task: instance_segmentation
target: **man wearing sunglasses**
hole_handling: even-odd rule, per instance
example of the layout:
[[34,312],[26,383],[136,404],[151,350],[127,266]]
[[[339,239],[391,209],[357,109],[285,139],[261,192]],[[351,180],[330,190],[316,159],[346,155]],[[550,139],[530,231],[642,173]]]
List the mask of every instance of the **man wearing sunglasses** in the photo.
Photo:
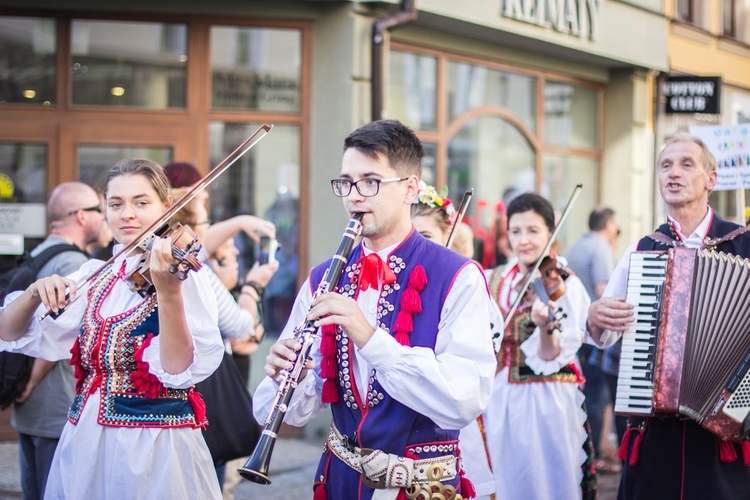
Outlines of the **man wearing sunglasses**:
[[[24,391],[13,406],[12,423],[19,435],[21,479],[25,499],[42,499],[44,492],[48,473],[60,435],[67,419],[67,414],[75,393],[75,379],[72,368],[67,360],[51,362],[36,358],[32,370],[31,377]],[[50,233],[44,241],[30,252],[32,257],[40,256],[46,249],[66,244],[68,248],[53,256],[38,270],[37,279],[57,274],[65,277],[78,269],[90,258],[84,251],[86,246],[97,241],[102,228],[104,219],[99,195],[88,185],[78,182],[68,182],[57,186],[50,195],[47,206]]]
[[310,352],[312,357],[286,411],[285,423],[300,426],[308,422],[322,406],[330,404],[333,420],[325,450],[314,479],[315,498],[346,499],[396,498],[403,491],[412,499],[420,495],[431,497],[435,487],[446,491],[446,498],[469,494],[470,486],[458,459],[458,431],[475,419],[488,404],[496,364],[491,337],[490,313],[492,305],[482,271],[476,263],[421,236],[411,225],[410,208],[418,194],[423,148],[413,131],[395,120],[382,120],[360,127],[345,140],[341,176],[331,181],[333,194],[341,198],[347,215],[362,214],[362,243],[353,249],[335,291],[312,298],[330,262],[315,267],[297,296],[289,322],[267,358],[265,368],[267,375],[255,392],[255,417],[263,422],[272,408],[280,370],[289,370],[300,346],[292,337],[294,327],[306,318],[314,320],[322,336]]

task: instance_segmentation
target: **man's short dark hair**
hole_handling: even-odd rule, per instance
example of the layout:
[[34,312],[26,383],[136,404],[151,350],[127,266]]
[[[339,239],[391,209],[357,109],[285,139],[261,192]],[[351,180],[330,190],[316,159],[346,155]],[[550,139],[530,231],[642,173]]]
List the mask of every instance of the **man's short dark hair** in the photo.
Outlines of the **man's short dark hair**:
[[379,120],[363,126],[354,131],[345,139],[344,150],[352,148],[369,157],[376,158],[381,155],[387,158],[391,166],[401,176],[415,175],[421,178],[421,160],[424,155],[424,150],[420,141],[412,130],[397,120]]
[[600,231],[604,229],[609,221],[613,220],[615,213],[613,209],[606,207],[598,207],[591,212],[589,218],[589,229],[592,231]]

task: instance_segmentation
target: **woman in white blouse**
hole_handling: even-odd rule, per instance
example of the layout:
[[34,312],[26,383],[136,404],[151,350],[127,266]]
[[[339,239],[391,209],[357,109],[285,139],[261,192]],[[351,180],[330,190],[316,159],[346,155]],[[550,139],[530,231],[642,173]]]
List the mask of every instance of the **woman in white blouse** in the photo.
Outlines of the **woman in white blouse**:
[[[214,371],[222,359],[223,347],[217,325],[216,302],[204,271],[190,272],[184,282],[168,271],[173,261],[171,239],[155,237],[149,253],[117,258],[91,281],[85,291],[75,285],[102,265],[102,261],[91,261],[68,277],[54,276],[37,281],[26,290],[9,295],[0,316],[0,349],[17,351],[50,360],[71,358],[78,379],[75,398],[53,462],[44,498],[131,498],[198,499],[221,498],[219,487],[200,427],[205,425],[205,406],[193,386]],[[111,169],[105,186],[106,218],[115,239],[121,245],[129,244],[166,211],[172,202],[169,184],[160,166],[148,160],[121,160]],[[154,293],[143,296],[131,289],[131,277],[144,257],[148,259]],[[49,309],[57,311],[67,304],[66,311],[57,318],[38,319]]]

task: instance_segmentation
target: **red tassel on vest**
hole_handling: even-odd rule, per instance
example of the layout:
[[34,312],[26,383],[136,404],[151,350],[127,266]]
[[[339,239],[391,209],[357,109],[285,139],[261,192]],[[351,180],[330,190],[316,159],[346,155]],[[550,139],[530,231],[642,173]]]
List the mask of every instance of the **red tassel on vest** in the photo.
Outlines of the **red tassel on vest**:
[[743,462],[745,467],[750,467],[750,441],[744,440],[740,442],[740,445],[743,457]]
[[636,465],[639,455],[640,447],[643,439],[644,431],[640,429],[637,429],[638,434],[636,436],[632,451],[631,451],[629,464],[632,466]]
[[206,405],[200,393],[191,388],[188,394],[188,399],[193,411],[197,428],[206,428],[208,425],[208,421],[206,415]]
[[720,438],[719,443],[719,452],[720,460],[725,463],[730,463],[736,461],[738,457],[736,451],[732,442]]
[[619,459],[623,461],[627,461],[628,459],[629,444],[631,435],[634,432],[638,430],[633,427],[628,428],[623,436],[617,455]]
[[335,403],[339,401],[339,397],[335,379],[336,378],[326,379],[323,386],[322,395],[321,399],[323,403]]

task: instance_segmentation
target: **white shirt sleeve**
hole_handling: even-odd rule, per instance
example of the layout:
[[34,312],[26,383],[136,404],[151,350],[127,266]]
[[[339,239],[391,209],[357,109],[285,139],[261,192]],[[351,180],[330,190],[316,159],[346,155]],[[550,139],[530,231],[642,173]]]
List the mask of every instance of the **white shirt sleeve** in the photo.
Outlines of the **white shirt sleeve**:
[[[315,361],[316,368],[308,372],[306,377],[299,384],[294,391],[284,418],[284,422],[293,426],[302,426],[315,416],[323,405],[321,399],[323,382],[318,375],[320,363],[320,338],[314,342],[309,356]],[[253,412],[257,421],[262,424],[272,411],[275,397],[279,389],[279,384],[268,376],[265,376],[258,385],[253,396]],[[308,278],[302,286],[297,295],[290,315],[286,325],[280,336],[279,341],[293,337],[295,328],[304,321],[312,300],[312,295]]]
[[[637,250],[637,242],[628,247],[619,261],[609,281],[602,297],[613,297],[626,298],[630,255]],[[604,330],[598,343],[593,339],[586,330],[585,342],[594,345],[599,348],[604,349],[613,345],[618,341],[621,336],[621,332],[616,332],[609,330]]]

